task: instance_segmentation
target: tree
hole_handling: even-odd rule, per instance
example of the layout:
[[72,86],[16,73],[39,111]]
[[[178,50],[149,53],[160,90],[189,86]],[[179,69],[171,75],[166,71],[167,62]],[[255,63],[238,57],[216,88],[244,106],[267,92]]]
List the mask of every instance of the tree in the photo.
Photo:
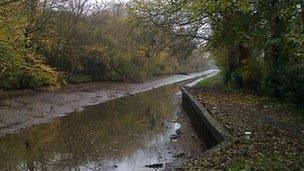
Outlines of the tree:
[[[303,82],[303,34],[303,1],[297,0],[292,2],[281,0],[262,0],[228,1],[224,0],[216,1],[201,1],[197,0],[191,1],[177,0],[173,1],[169,0],[163,0],[159,1],[136,1],[135,10],[144,23],[151,23],[159,29],[166,27],[176,30],[183,28],[182,34],[175,34],[186,36],[195,40],[200,39],[202,44],[207,47],[207,51],[214,57],[223,71],[225,80],[227,84],[240,88],[266,93],[276,97],[293,99],[295,101],[302,101],[304,83]],[[290,84],[291,80],[295,84]]]

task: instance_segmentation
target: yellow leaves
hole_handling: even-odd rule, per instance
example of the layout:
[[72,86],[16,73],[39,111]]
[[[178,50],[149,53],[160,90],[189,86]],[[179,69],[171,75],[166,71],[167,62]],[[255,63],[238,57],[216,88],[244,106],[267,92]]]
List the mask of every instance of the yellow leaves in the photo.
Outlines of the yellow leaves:
[[159,63],[163,63],[170,57],[168,53],[163,51],[161,52],[160,53],[158,56]]
[[60,86],[60,80],[61,74],[53,68],[46,64],[42,57],[35,53],[36,52],[27,51],[26,55],[25,53],[25,58],[27,62],[25,69],[25,75],[30,78],[29,86],[33,87],[40,86],[49,86],[53,88],[59,88]]
[[43,44],[44,44],[44,48],[49,51],[50,51],[53,46],[55,42],[51,39],[44,39],[40,42]]
[[24,9],[22,7],[19,3],[13,3],[9,5],[7,5],[4,7],[0,7],[0,42],[8,42],[12,45],[19,41],[22,41],[23,32],[22,27],[24,26],[25,22],[25,18],[22,14]]
[[106,52],[108,50],[106,46],[103,45],[98,43],[94,43],[94,44],[84,46],[85,51],[88,53],[96,53],[94,52],[101,53]]
[[147,52],[149,48],[149,47],[143,44],[142,44],[140,45],[139,45],[137,53],[138,53],[138,56],[142,57],[146,57]]

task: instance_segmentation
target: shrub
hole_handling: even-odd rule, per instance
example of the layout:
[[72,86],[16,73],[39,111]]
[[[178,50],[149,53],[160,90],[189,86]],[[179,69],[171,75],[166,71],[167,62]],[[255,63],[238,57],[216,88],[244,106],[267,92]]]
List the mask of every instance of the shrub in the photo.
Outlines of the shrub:
[[24,58],[26,58],[28,62],[26,66],[24,75],[27,79],[24,86],[25,87],[31,88],[45,86],[49,86],[53,88],[57,88],[60,87],[60,78],[61,76],[59,72],[58,72],[53,68],[46,64],[42,57],[34,52],[27,52],[26,57]]
[[0,89],[8,90],[20,88],[20,80],[22,76],[24,73],[25,61],[17,54],[12,50],[12,48],[4,44],[0,44]]
[[263,78],[263,71],[262,64],[258,63],[258,62],[251,58],[247,59],[246,59],[241,63],[243,64],[241,70],[241,75],[244,86],[246,89],[256,91],[260,91],[261,87],[261,83]]
[[302,104],[304,103],[304,64],[295,66],[289,66],[287,70],[287,77],[288,83],[286,89],[286,97],[297,103]]
[[0,88],[5,90],[9,90],[21,88],[31,88],[43,86],[59,87],[60,79],[60,73],[44,63],[44,62],[40,56],[30,51],[25,51],[21,52],[15,51],[9,46],[1,43],[0,48]]

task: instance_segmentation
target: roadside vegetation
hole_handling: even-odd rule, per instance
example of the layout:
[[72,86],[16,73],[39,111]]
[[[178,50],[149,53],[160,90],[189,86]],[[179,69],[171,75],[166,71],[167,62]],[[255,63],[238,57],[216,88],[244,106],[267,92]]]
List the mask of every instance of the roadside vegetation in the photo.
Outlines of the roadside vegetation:
[[45,86],[58,87],[64,83],[75,83],[104,80],[123,81],[141,81],[149,77],[164,74],[202,70],[207,65],[206,58],[197,48],[197,42],[188,37],[174,35],[173,26],[154,30],[152,23],[147,23],[144,28],[138,24],[141,15],[133,11],[134,3],[93,3],[87,0],[5,0],[0,2],[0,89],[7,90]]

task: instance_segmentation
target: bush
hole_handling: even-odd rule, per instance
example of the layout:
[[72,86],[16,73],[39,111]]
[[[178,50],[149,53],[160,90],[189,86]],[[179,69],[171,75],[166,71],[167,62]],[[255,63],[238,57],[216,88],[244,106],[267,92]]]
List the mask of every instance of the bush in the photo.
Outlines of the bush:
[[20,88],[20,80],[22,77],[24,73],[25,62],[19,55],[14,53],[12,49],[12,48],[4,44],[0,44],[0,89],[8,90]]
[[32,51],[26,51],[25,58],[27,62],[24,75],[22,75],[26,78],[23,86],[26,88],[32,88],[44,86],[49,86],[53,88],[57,88],[60,87],[60,78],[61,76],[59,72],[58,72],[53,68],[46,64],[42,57],[36,53]]
[[286,97],[292,100],[297,103],[302,104],[304,103],[304,65],[302,64],[301,66],[301,64],[297,66],[289,66],[287,70],[287,77],[288,83],[286,89]]
[[41,57],[35,53],[29,51],[19,52],[12,50],[8,45],[0,44],[0,71],[1,69],[0,76],[0,88],[5,90],[9,90],[21,88],[33,88],[43,86],[50,86],[56,88],[60,86],[60,73],[59,73],[49,66],[45,64]]
[[229,83],[230,85],[239,89],[244,87],[243,79],[241,71],[241,69],[239,68],[237,69],[233,72],[230,75],[230,81]]
[[263,71],[262,64],[259,63],[253,59],[249,58],[251,59],[247,59],[242,62],[241,75],[244,86],[246,89],[255,91],[256,92],[260,91],[261,89],[261,85],[263,77]]

